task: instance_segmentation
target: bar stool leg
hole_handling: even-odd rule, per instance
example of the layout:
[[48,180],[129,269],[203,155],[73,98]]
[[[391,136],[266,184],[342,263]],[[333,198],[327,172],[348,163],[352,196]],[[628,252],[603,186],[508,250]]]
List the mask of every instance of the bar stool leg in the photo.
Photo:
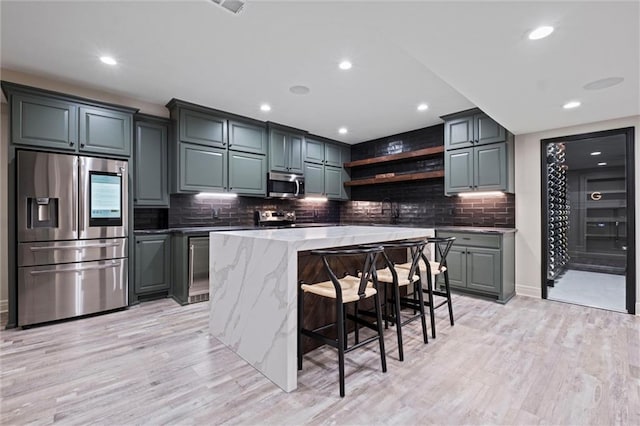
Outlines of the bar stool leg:
[[429,343],[428,342],[428,334],[427,330],[424,306],[424,301],[422,289],[422,285],[421,281],[414,282],[414,296],[417,290],[420,312],[421,322],[423,333],[423,339],[425,344]]
[[337,340],[339,364],[339,374],[340,396],[344,397],[345,393],[344,360],[345,351],[344,334],[344,310],[341,302],[337,300],[336,305],[336,318],[337,322],[336,326],[337,332]]
[[427,274],[427,285],[428,301],[430,313],[430,319],[432,334],[432,338],[436,338],[435,318],[435,314],[433,288],[433,280],[432,275],[428,269]]
[[451,326],[452,325],[453,327],[454,323],[454,319],[453,315],[452,302],[450,289],[449,280],[448,270],[445,270],[444,272],[446,291],[448,308]]
[[402,326],[401,324],[400,311],[401,309],[400,304],[399,285],[393,285],[394,310],[395,312],[394,319],[397,332],[399,358],[400,362],[404,360],[403,353]]
[[384,344],[383,331],[380,301],[378,294],[376,293],[374,296],[374,300],[375,308],[377,319],[377,326],[379,338],[379,343],[381,358],[382,371],[385,372],[387,371],[386,356]]
[[304,296],[304,292],[299,286],[298,293],[298,322],[297,345],[297,356],[298,370],[302,370],[302,362],[303,354],[302,339],[303,317]]
[[359,306],[358,308],[358,304],[357,300],[354,304],[355,308],[354,309],[354,315],[355,321],[354,319],[355,329],[354,333],[355,339],[355,344],[359,344],[359,333],[358,314]]

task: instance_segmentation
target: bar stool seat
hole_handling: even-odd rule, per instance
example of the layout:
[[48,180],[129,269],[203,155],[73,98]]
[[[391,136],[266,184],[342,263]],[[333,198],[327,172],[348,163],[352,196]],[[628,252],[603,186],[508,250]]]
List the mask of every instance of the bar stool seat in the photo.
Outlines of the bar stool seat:
[[[393,273],[388,269],[383,269],[381,270],[377,270],[377,277],[379,282],[392,283],[394,282]],[[398,280],[397,285],[401,287],[410,285],[415,282],[420,280],[420,278],[417,274],[413,276],[413,279],[409,279],[409,277],[404,275],[398,275]]]
[[[362,298],[358,293],[360,282],[360,278],[352,276],[346,276],[343,278],[339,278],[338,281],[340,285],[342,294],[342,304],[358,301]],[[335,299],[337,298],[336,291],[333,281],[325,281],[320,283],[310,284],[302,284],[301,289],[305,292],[312,293],[324,297]],[[377,293],[376,289],[373,287],[373,283],[369,282],[364,292],[364,298],[371,297]]]

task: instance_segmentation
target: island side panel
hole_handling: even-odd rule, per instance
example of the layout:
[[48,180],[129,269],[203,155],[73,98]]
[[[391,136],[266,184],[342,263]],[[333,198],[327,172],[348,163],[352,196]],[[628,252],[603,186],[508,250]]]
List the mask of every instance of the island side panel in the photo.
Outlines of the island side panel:
[[210,332],[273,382],[287,392],[295,390],[297,386],[296,340],[297,328],[296,284],[297,270],[297,251],[285,242],[270,239],[248,238],[212,232],[210,239]]

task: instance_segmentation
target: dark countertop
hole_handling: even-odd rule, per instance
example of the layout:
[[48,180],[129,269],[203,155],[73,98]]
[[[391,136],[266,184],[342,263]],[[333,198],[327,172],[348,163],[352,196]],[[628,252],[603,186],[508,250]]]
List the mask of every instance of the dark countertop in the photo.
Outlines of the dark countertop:
[[[210,232],[216,232],[261,229],[255,226],[215,226],[213,227],[195,227],[175,228],[161,229],[139,230],[134,230],[134,235],[172,234],[206,234]],[[299,223],[295,226],[299,228],[310,227],[338,226],[341,224],[333,223]]]
[[435,226],[436,231],[464,232],[472,233],[495,234],[499,234],[514,233],[518,230],[514,228],[484,227],[479,227],[457,226]]

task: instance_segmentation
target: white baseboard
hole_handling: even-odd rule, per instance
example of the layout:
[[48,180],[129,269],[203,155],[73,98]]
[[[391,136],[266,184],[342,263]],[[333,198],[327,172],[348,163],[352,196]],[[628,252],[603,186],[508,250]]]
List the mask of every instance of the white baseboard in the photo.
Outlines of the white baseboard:
[[[636,316],[640,316],[640,302],[636,301],[635,310],[635,314]],[[639,296],[636,296],[636,300],[637,298]]]
[[541,297],[541,291],[539,287],[522,285],[516,285],[516,294],[519,296],[523,296],[536,298],[540,299]]
[[3,313],[8,312],[8,300],[4,299],[6,300],[0,300],[0,313]]

